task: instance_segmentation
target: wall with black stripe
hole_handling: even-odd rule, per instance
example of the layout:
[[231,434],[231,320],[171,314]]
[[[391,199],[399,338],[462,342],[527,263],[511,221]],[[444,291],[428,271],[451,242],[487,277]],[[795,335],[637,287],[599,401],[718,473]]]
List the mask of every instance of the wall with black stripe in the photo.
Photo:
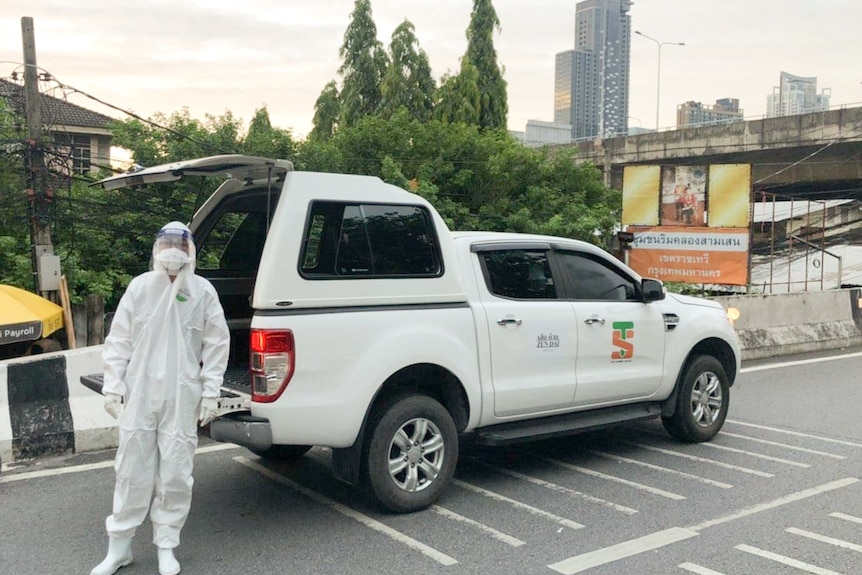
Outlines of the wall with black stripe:
[[12,449],[15,460],[74,452],[75,444],[74,426],[69,401],[65,356],[60,355],[37,361],[9,364],[7,376],[9,411],[12,430]]

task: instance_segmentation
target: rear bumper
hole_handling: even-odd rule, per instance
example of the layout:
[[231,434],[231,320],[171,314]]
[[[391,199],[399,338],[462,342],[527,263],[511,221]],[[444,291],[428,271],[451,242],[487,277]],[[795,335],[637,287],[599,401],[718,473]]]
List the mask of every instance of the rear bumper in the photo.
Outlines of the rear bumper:
[[210,425],[210,437],[216,441],[236,444],[247,448],[253,451],[264,451],[272,447],[272,433],[270,423],[268,419],[253,416],[248,412],[235,412],[215,419]]

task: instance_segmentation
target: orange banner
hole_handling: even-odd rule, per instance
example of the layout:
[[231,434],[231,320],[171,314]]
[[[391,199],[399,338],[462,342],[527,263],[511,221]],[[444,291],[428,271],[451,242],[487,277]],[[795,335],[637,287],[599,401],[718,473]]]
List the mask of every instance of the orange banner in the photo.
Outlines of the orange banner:
[[628,263],[635,271],[643,276],[671,282],[702,283],[729,285],[746,285],[748,280],[748,258],[749,236],[747,230],[728,228],[635,227],[629,225],[627,231],[634,233],[634,240],[628,253]]

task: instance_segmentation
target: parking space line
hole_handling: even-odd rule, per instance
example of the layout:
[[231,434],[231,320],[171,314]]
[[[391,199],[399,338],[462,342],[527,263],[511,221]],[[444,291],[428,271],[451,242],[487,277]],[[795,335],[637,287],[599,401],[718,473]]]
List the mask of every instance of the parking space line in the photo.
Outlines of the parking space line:
[[800,437],[817,440],[830,443],[858,448],[862,448],[862,444],[843,440],[835,439],[827,437],[789,430],[763,425],[728,419],[727,422],[732,424],[750,427],[758,429]]
[[725,516],[703,522],[704,523],[689,527],[687,529],[698,532],[708,528],[781,506],[834,490],[836,490],[859,482],[859,479],[850,477],[838,480],[807,489],[764,503],[755,505]]
[[410,537],[376,520],[301,485],[265,467],[242,456],[236,456],[233,460],[276,482],[287,486],[307,497],[321,504],[329,507],[335,511],[395,540],[419,552],[442,565],[449,566],[457,564],[457,560]]
[[621,442],[643,449],[690,460],[708,464],[749,474],[769,478],[774,477],[774,474],[769,473],[730,464],[680,452],[639,443],[620,440]]
[[862,518],[857,517],[838,512],[834,512],[829,514],[829,516],[856,523],[862,524]]
[[573,575],[590,569],[672,544],[698,535],[698,533],[675,527],[594,551],[571,557],[562,561],[549,565],[549,568],[564,575]]
[[758,371],[774,369],[825,362],[854,358],[862,356],[862,352],[848,353],[850,354],[836,355],[832,356],[789,361],[746,367],[740,370],[741,374],[754,372]]
[[682,495],[662,490],[654,487],[595,471],[591,469],[552,459],[544,459],[550,463],[573,471],[610,481],[622,484],[663,497],[674,500],[683,500],[687,498]]
[[817,575],[842,575],[833,571],[815,566],[792,558],[744,544],[735,546],[735,548],[742,551],[768,559],[791,567]]
[[857,544],[833,538],[808,531],[792,527],[784,530],[789,533],[794,534],[824,543],[851,550],[858,552],[862,552],[862,545]]
[[724,451],[741,454],[760,459],[784,464],[804,468],[811,468],[810,464],[774,457],[763,454],[717,444],[709,442],[703,442],[698,445]]
[[630,515],[638,513],[638,510],[574,490],[570,488],[520,473],[515,471],[502,468],[487,463],[475,461],[474,463],[490,469],[499,473],[559,492],[581,498],[588,501],[606,506],[617,511]]
[[781,443],[744,435],[732,433],[722,430],[719,436],[725,436],[778,447],[810,454],[818,455],[841,460],[846,459],[846,456],[829,453],[801,447]]
[[601,457],[621,462],[629,463],[662,472],[682,477],[724,489],[731,489],[733,485],[713,480],[684,472],[625,457],[609,453],[592,450],[586,450],[592,454]]
[[445,517],[477,528],[487,533],[492,537],[509,545],[514,547],[523,546],[525,542],[474,520],[461,515],[438,505],[432,505],[431,510]]
[[582,529],[584,525],[564,518],[502,495],[471,484],[461,480],[453,479],[453,484],[492,499],[506,503],[531,514],[543,517],[566,527],[573,529]]
[[699,575],[724,575],[724,574],[693,563],[684,563],[677,566],[680,568]]

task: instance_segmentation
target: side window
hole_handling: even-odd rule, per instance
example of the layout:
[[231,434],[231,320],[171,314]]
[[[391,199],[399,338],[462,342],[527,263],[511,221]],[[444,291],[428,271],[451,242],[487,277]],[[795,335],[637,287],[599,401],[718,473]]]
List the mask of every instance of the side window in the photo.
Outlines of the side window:
[[557,295],[555,283],[548,260],[547,253],[543,250],[524,250],[513,249],[482,252],[479,254],[486,272],[486,283],[490,292],[501,297],[516,299],[555,299]]
[[574,298],[578,300],[603,300],[618,301],[635,300],[637,296],[634,280],[597,258],[592,257],[586,254],[574,252],[558,252],[564,264],[574,291]]
[[264,246],[266,231],[265,217],[263,213],[227,211],[221,215],[198,249],[197,268],[201,270],[232,272],[252,272],[257,269]]
[[436,234],[427,211],[423,207],[404,205],[363,204],[348,204],[332,202],[316,202],[312,205],[305,231],[303,252],[300,258],[300,271],[303,276],[312,279],[395,277],[435,277],[443,273]]

